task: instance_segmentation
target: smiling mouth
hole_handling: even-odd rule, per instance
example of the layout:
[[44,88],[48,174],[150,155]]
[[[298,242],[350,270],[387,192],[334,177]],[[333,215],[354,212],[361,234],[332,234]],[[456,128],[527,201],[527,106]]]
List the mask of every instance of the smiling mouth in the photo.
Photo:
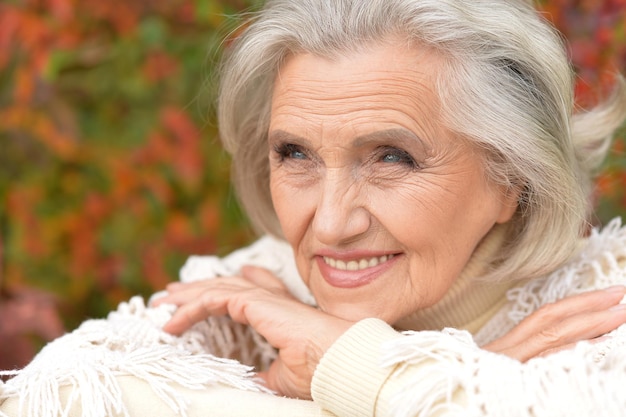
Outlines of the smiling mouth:
[[329,256],[320,256],[316,257],[320,272],[324,280],[333,287],[338,288],[355,288],[364,286],[379,278],[383,273],[393,266],[400,257],[401,254],[387,254],[387,255],[358,258],[349,260],[333,258]]
[[359,271],[378,266],[378,265],[386,262],[395,256],[391,254],[377,257],[365,258],[358,260],[353,260],[347,261],[339,260],[326,256],[323,257],[324,263],[333,268],[343,271]]

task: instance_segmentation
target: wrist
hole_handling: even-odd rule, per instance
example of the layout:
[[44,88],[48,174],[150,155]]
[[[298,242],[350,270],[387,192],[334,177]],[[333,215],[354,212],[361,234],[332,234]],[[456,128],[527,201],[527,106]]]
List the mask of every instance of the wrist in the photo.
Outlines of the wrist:
[[309,340],[309,344],[306,350],[308,368],[312,376],[321,359],[334,343],[347,331],[355,324],[354,322],[327,315],[324,312],[325,320],[321,321],[320,326],[317,331],[318,337]]

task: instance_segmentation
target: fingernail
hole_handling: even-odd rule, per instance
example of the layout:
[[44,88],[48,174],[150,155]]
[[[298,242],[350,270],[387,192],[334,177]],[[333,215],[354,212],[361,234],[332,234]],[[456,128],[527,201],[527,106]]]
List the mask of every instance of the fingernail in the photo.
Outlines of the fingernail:
[[620,312],[626,310],[626,304],[618,304],[609,309],[609,311],[618,312]]
[[626,293],[626,286],[620,285],[616,285],[604,289],[604,291],[612,293]]

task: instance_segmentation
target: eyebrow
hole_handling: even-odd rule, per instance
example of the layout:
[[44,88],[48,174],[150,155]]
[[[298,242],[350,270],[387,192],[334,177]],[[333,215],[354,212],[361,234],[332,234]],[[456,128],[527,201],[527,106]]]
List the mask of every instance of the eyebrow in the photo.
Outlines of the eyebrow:
[[306,145],[310,143],[306,138],[292,134],[284,130],[276,129],[269,132],[268,137],[268,142],[294,142],[297,144]]
[[388,129],[377,131],[356,137],[354,143],[355,146],[360,147],[374,143],[391,141],[394,142],[398,142],[405,145],[419,145],[426,150],[426,142],[410,130],[403,128],[394,128],[392,129]]
[[[403,128],[393,128],[373,132],[363,135],[357,136],[352,143],[355,147],[360,147],[372,144],[386,142],[390,141],[394,142],[398,142],[405,145],[420,145],[424,150],[428,148],[426,142],[410,130]],[[311,144],[309,140],[305,138],[277,128],[269,133],[268,138],[268,142],[294,142],[301,145],[306,145]]]

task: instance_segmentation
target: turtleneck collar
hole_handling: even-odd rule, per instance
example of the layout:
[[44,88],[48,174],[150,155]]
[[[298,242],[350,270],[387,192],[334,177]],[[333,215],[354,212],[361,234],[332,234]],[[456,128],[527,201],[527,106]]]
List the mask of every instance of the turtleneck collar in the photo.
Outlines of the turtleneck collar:
[[459,277],[440,301],[431,307],[418,311],[398,321],[394,326],[401,330],[439,330],[445,327],[451,327],[466,330],[473,334],[483,326],[506,302],[506,292],[518,283],[513,280],[509,280],[502,282],[486,282],[476,279],[488,272],[489,262],[504,242],[506,233],[506,225],[496,225],[481,241]]

